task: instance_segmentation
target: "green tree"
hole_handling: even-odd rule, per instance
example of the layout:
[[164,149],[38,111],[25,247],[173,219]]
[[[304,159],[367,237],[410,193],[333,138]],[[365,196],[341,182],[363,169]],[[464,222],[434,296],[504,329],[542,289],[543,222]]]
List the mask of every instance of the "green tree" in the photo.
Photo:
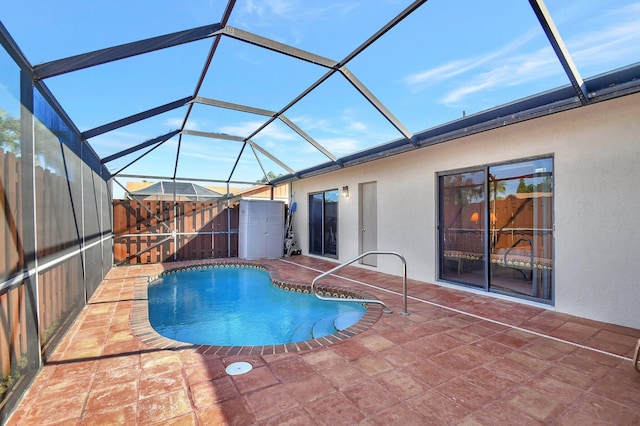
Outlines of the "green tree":
[[17,118],[12,116],[7,112],[1,109],[0,110],[0,148],[8,152],[11,152],[17,155],[20,155],[20,120]]
[[520,178],[518,186],[516,192],[519,193],[532,193],[533,191],[533,185],[527,185],[524,178]]
[[282,174],[276,175],[273,171],[269,171],[266,176],[256,182],[259,183],[265,183],[269,182],[274,179],[278,177],[282,176]]

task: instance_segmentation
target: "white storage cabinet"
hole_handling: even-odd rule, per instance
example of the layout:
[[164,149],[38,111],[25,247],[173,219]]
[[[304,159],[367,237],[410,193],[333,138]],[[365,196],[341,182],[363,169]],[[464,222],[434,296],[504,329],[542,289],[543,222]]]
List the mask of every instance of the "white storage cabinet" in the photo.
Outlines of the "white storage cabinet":
[[249,260],[265,258],[278,258],[283,257],[284,249],[284,202],[268,200],[240,200],[238,254],[240,258]]

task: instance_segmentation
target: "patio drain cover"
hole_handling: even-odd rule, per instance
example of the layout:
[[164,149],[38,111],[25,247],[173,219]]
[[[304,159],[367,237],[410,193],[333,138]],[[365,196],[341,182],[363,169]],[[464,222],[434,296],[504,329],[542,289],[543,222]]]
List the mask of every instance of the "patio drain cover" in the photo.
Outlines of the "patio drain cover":
[[244,374],[252,370],[252,366],[250,363],[246,362],[234,362],[227,366],[225,371],[230,375],[237,375]]

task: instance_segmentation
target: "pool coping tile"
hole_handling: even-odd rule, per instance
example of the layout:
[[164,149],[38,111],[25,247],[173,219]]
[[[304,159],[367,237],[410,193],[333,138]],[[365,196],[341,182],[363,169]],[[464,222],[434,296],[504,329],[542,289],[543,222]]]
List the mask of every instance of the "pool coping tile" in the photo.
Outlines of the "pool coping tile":
[[[274,271],[266,265],[241,260],[233,261],[202,263],[191,265],[179,266],[165,270],[159,274],[135,280],[134,287],[134,298],[131,307],[130,326],[135,337],[144,344],[157,348],[169,350],[193,349],[200,354],[229,356],[238,355],[270,355],[305,351],[332,345],[369,330],[380,318],[383,312],[383,305],[369,303],[365,305],[366,309],[365,313],[359,321],[348,328],[323,337],[284,344],[245,346],[231,346],[201,345],[177,341],[161,335],[152,327],[149,321],[148,306],[148,287],[152,282],[165,275],[181,271],[219,267],[249,267],[263,269],[269,273],[272,285],[287,291],[293,291],[307,294],[311,293],[311,285],[291,282],[274,278]],[[317,294],[349,300],[367,299],[379,300],[368,293],[361,291],[348,290],[337,286],[325,286],[317,286]]]

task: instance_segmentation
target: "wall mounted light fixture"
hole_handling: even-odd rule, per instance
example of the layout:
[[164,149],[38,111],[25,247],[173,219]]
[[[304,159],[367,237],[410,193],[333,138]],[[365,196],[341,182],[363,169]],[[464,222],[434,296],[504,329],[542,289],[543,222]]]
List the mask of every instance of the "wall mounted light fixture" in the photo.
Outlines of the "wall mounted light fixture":
[[346,197],[345,198],[349,197],[349,190],[348,186],[343,186],[341,191],[342,197]]

